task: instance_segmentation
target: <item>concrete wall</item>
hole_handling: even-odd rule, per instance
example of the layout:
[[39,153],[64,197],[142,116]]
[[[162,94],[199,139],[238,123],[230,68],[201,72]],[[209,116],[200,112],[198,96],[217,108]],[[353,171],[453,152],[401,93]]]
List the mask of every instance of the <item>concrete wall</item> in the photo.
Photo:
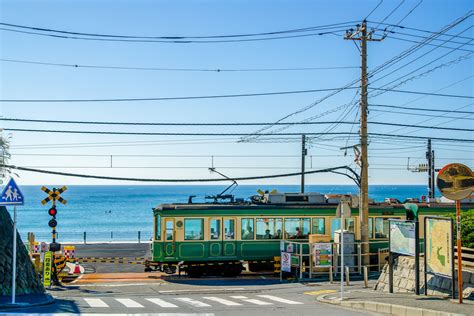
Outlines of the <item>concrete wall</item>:
[[[413,257],[400,256],[394,260],[394,266],[393,287],[394,293],[404,293],[415,292],[415,261]],[[428,295],[451,295],[452,283],[451,279],[440,276],[428,275]],[[463,271],[463,296],[468,297],[474,294],[474,272],[470,271]],[[388,263],[384,267],[380,276],[374,287],[375,290],[389,292],[389,274]],[[423,275],[424,269],[423,257],[420,260],[420,293],[424,294],[424,279]],[[457,271],[456,273],[456,280],[457,278]]]

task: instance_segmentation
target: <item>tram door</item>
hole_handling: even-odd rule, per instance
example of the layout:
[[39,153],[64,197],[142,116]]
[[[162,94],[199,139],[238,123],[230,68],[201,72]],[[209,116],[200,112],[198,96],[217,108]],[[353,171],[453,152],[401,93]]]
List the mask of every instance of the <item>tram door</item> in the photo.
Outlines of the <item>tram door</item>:
[[174,219],[170,218],[166,218],[168,219],[165,219],[165,238],[164,249],[165,257],[174,257],[175,251],[175,234],[174,225],[175,227]]
[[236,256],[235,228],[236,222],[236,218],[222,217],[217,218],[211,218],[209,224],[209,257],[232,257]]

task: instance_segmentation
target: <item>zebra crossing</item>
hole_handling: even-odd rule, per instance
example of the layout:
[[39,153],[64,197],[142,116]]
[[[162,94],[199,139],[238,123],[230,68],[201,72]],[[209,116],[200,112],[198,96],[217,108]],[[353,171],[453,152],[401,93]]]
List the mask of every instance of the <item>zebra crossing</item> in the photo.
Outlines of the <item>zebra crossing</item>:
[[251,297],[240,295],[232,295],[227,297],[217,296],[205,296],[197,298],[193,297],[157,298],[150,297],[136,298],[114,298],[110,297],[104,298],[82,298],[88,307],[102,309],[100,308],[124,307],[132,309],[140,309],[149,306],[157,306],[166,309],[170,309],[182,307],[201,308],[209,308],[215,306],[233,306],[256,305],[260,306],[287,305],[300,305],[304,303],[272,295],[255,295],[255,297]]

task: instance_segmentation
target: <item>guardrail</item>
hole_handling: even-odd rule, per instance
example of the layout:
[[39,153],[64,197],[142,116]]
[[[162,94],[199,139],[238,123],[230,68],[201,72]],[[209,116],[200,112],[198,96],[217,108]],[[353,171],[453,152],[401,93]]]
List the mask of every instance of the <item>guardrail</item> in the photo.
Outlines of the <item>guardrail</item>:
[[[315,276],[332,274],[337,275],[341,273],[340,260],[341,262],[340,247],[340,243],[336,242],[322,242],[325,244],[330,244],[331,254],[329,255],[330,259],[330,264],[323,266],[314,264],[317,260],[313,252],[313,247],[319,242],[303,242],[286,240],[281,242],[283,242],[282,249],[287,250],[289,244],[292,251],[290,251],[292,258],[292,265],[295,269],[296,277],[301,280],[306,277],[311,279]],[[387,241],[375,241],[371,242],[344,242],[344,268],[342,273],[355,273],[361,275],[364,273],[364,269],[381,271],[385,263],[385,259],[388,254],[388,249],[384,248],[378,248],[377,252],[362,253],[363,244],[367,244],[369,249],[374,245],[386,246]],[[280,269],[280,276],[282,274]],[[369,262],[366,264],[362,263]]]
[[[461,247],[462,265],[464,267],[470,269],[474,269],[474,250],[473,248]],[[457,251],[457,247],[455,247],[455,263],[456,265],[458,260]]]

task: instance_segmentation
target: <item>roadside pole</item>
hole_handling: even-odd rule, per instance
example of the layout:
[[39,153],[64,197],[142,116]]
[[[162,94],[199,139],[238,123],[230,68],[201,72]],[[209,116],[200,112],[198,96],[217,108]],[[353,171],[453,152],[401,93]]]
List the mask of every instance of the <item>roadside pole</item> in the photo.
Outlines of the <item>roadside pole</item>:
[[14,206],[14,210],[13,229],[13,253],[12,274],[12,294],[11,303],[15,305],[16,285],[16,267],[17,247],[17,238],[16,227],[17,215],[16,206]]
[[341,256],[341,266],[340,270],[341,282],[340,286],[341,290],[341,294],[340,299],[342,301],[344,297],[344,271],[343,273],[344,267],[344,208],[341,202],[340,221],[340,225],[341,229],[340,240],[341,252],[340,250]]
[[[456,200],[456,225],[457,234],[456,232],[457,240],[457,247],[458,269],[458,291],[459,303],[462,304],[463,302],[463,288],[462,267],[462,256],[461,229],[461,217],[460,210],[461,212],[460,200]],[[454,283],[454,278],[453,281]]]

